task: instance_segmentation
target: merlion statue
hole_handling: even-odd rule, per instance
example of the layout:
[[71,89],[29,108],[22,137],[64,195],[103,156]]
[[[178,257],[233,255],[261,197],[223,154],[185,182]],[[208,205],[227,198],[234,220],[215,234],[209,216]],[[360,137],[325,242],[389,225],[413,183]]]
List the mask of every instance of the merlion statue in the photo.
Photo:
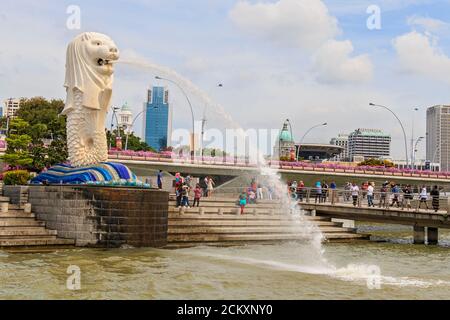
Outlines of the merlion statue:
[[68,46],[67,54],[65,86],[67,90],[67,98],[65,107],[62,114],[67,116],[67,140],[70,164],[67,163],[56,165],[44,171],[32,180],[32,184],[92,184],[96,185],[138,187],[149,188],[150,185],[142,183],[128,167],[119,163],[108,162],[108,154],[105,127],[106,118],[111,99],[114,68],[112,64],[119,59],[119,52],[115,44],[108,36],[97,33],[83,33],[75,38]]
[[67,116],[67,139],[69,158],[72,167],[79,167],[97,164],[108,161],[107,139],[105,129],[106,118],[111,99],[114,68],[113,63],[119,59],[119,51],[113,40],[104,34],[89,32],[77,36],[69,45],[67,50],[65,86],[67,91],[66,104],[62,114]]

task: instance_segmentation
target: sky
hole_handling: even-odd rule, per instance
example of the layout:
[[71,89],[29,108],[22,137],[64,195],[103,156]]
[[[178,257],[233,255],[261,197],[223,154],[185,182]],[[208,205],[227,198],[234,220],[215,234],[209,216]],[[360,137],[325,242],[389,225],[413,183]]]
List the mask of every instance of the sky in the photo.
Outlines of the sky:
[[[280,129],[285,119],[290,118],[297,141],[312,125],[327,122],[328,126],[315,130],[306,138],[305,142],[326,143],[339,133],[349,133],[358,128],[377,128],[391,134],[393,139],[392,156],[397,159],[404,158],[403,133],[395,118],[385,110],[369,107],[370,102],[389,106],[401,119],[410,140],[414,129],[414,137],[426,136],[426,108],[433,105],[450,103],[450,0],[242,0],[114,0],[67,1],[63,0],[2,0],[0,7],[0,98],[40,96],[65,99],[65,91],[63,87],[66,45],[80,32],[93,31],[108,34],[118,45],[123,60],[158,64],[174,70],[208,95],[245,129]],[[127,102],[137,115],[142,109],[147,89],[153,85],[166,85],[154,80],[155,70],[118,64],[115,73],[113,104],[120,106]],[[174,113],[173,128],[189,128],[190,112],[185,99],[176,87],[169,86]],[[222,130],[229,126],[215,104],[207,107],[208,127]],[[66,12],[71,5],[79,6],[81,15],[80,29],[69,29],[66,22],[72,16]],[[202,118],[207,103],[195,92],[189,89],[197,121]],[[425,158],[425,143],[419,146],[418,157]],[[372,18],[379,8],[380,28]],[[137,121],[136,132],[141,133],[141,121]]]

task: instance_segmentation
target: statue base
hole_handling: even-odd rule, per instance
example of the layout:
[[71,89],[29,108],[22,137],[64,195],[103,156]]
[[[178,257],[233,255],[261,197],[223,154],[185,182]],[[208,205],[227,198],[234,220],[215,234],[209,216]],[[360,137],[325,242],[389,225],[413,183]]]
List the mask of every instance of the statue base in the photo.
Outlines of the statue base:
[[84,167],[71,167],[73,166],[63,164],[57,165],[40,174],[31,181],[32,184],[57,184],[80,185],[93,185],[116,186],[130,186],[150,188],[150,185],[140,182],[132,171],[126,166],[119,163],[106,162]]

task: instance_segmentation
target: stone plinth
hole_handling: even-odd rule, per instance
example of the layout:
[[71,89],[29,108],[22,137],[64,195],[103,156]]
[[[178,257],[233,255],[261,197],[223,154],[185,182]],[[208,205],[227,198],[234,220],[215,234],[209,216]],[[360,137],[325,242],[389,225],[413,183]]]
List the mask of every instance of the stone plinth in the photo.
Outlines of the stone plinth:
[[38,219],[46,222],[48,228],[58,231],[58,236],[62,238],[74,239],[77,246],[85,246],[114,248],[124,245],[129,245],[135,247],[164,247],[167,242],[168,216],[168,193],[151,189],[147,189],[112,187],[74,186],[61,185],[63,186],[29,186],[29,201],[32,205],[32,210],[36,215]]

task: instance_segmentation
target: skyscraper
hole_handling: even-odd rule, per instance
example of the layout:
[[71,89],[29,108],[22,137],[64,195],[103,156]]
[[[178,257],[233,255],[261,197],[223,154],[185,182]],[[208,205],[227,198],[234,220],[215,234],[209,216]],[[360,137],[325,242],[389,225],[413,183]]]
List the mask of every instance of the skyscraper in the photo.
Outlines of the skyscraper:
[[450,105],[439,105],[428,108],[427,113],[427,160],[428,160],[434,163],[439,163],[442,171],[450,171]]
[[349,139],[348,144],[350,161],[354,161],[354,157],[363,157],[366,159],[372,159],[385,158],[390,157],[390,152],[391,136],[382,132],[381,130],[375,129],[358,129],[349,135]]
[[145,142],[150,146],[157,151],[161,151],[167,148],[170,143],[171,137],[171,112],[169,102],[169,91],[163,87],[154,87],[148,90],[147,101],[145,104],[144,131]]

